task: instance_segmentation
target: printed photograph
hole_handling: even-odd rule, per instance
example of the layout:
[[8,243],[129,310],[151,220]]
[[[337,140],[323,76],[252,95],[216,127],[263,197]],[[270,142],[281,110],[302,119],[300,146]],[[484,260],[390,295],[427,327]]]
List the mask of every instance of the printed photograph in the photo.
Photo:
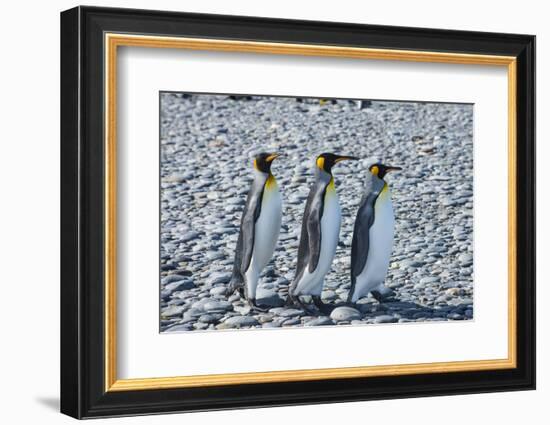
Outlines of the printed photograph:
[[473,251],[473,104],[373,100],[160,92],[159,97],[160,140],[160,268],[159,273],[160,333],[328,326],[350,326],[472,320],[474,316]]

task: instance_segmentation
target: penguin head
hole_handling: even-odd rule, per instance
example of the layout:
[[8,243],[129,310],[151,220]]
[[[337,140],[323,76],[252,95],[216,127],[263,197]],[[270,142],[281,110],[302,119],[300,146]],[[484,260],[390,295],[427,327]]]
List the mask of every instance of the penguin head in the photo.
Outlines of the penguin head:
[[269,174],[271,171],[271,165],[272,161],[280,155],[275,153],[260,153],[254,157],[254,168],[259,171],[265,173]]
[[373,175],[377,176],[378,178],[383,179],[388,172],[401,170],[403,168],[399,167],[391,166],[380,163],[375,163],[369,167],[369,169]]
[[339,155],[331,153],[324,153],[319,155],[316,160],[316,164],[319,169],[324,171],[330,174],[333,166],[339,162],[346,160],[358,160],[359,158],[352,156],[347,156]]

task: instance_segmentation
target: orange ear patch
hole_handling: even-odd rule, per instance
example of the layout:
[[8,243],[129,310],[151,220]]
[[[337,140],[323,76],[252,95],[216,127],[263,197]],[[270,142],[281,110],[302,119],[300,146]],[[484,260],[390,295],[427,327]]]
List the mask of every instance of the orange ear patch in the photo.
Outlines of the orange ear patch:
[[325,160],[324,157],[319,157],[316,162],[318,167],[321,169],[324,169],[324,164]]
[[372,166],[370,170],[371,170],[371,171],[374,175],[378,176],[379,172],[379,167],[375,165],[376,166]]

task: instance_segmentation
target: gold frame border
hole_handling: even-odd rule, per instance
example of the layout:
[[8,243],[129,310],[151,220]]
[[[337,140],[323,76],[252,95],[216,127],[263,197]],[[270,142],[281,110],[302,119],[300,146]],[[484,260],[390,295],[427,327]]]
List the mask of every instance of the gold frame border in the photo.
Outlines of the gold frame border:
[[[515,368],[517,364],[516,342],[517,322],[516,275],[517,269],[516,256],[517,250],[516,199],[516,153],[517,149],[516,116],[516,57],[506,56],[349,47],[209,39],[169,37],[105,33],[105,42],[105,208],[105,391],[127,391],[260,383],[400,375],[505,369]],[[505,66],[508,73],[508,357],[504,359],[355,367],[221,374],[167,377],[161,378],[117,379],[116,325],[116,206],[116,148],[117,50],[119,46],[200,50],[349,58],[379,60],[396,60],[400,61]]]

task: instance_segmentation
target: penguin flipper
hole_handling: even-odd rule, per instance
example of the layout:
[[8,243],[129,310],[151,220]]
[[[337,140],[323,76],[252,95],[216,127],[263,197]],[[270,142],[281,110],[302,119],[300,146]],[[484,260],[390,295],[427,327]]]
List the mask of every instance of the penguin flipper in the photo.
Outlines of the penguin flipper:
[[365,196],[363,201],[357,213],[353,231],[351,254],[351,286],[349,292],[348,301],[350,301],[355,289],[356,278],[360,275],[365,267],[367,261],[370,244],[370,230],[375,218],[375,202],[380,192],[372,192]]
[[242,216],[239,236],[235,252],[235,258],[233,275],[238,277],[240,274],[240,279],[244,281],[243,277],[250,265],[252,257],[255,238],[255,224],[260,215],[264,189],[253,184],[247,198],[245,209]]
[[319,182],[311,188],[306,203],[302,220],[301,234],[299,243],[296,273],[295,277],[289,288],[289,294],[295,297],[298,284],[307,268],[312,274],[317,267],[319,261],[321,246],[321,221],[324,205],[324,196],[327,186],[327,182]]
[[325,196],[327,185],[325,185],[318,188],[308,201],[309,201],[309,208],[305,207],[308,213],[306,226],[307,224],[309,260],[308,264],[309,272],[313,273],[318,265],[321,249],[322,234],[321,229],[321,221],[323,213]]
[[308,267],[310,273],[313,273],[317,267],[319,260],[321,248],[321,214],[319,210],[315,209],[312,210],[307,222],[308,237],[309,255],[309,262]]
[[308,265],[309,259],[309,242],[307,221],[310,202],[309,196],[308,198],[302,219],[301,234],[299,241],[297,264],[295,276],[289,288],[289,298],[288,300],[290,304],[297,304],[298,301],[295,293],[298,284]]
[[233,268],[232,275],[231,279],[228,285],[228,291],[231,295],[237,290],[243,288],[244,284],[244,279],[243,275],[241,271],[241,267],[243,256],[243,236],[242,231],[240,232],[235,250],[235,256]]
[[250,203],[250,208],[247,208],[247,212],[243,217],[243,223],[242,221],[241,231],[243,238],[243,245],[242,250],[243,256],[241,264],[241,269],[242,273],[245,273],[249,266],[251,261],[255,239],[255,224],[260,215],[263,193],[263,189],[259,194],[252,199]]

